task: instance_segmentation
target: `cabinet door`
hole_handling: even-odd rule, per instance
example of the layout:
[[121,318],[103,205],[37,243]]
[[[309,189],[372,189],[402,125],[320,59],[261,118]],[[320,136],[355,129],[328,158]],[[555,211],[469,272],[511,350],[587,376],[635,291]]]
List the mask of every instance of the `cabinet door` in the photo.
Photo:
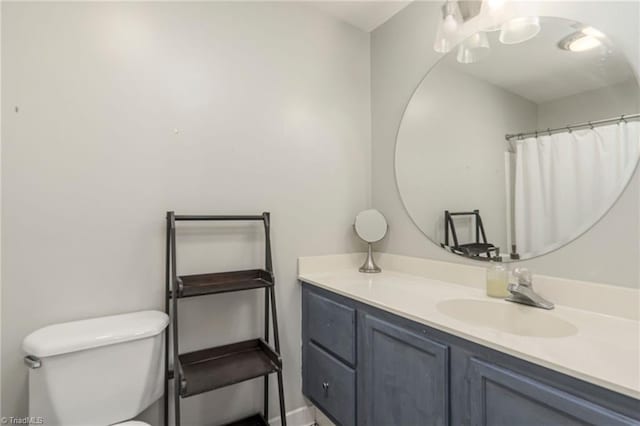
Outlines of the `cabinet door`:
[[473,358],[470,365],[470,387],[471,419],[473,425],[491,426],[538,425],[597,425],[618,426],[639,425],[638,422],[601,406],[538,381],[533,378],[522,375],[502,367]]
[[363,334],[361,353],[361,367],[359,409],[366,425],[445,425],[448,421],[448,348],[420,334],[375,317],[365,315],[361,325]]

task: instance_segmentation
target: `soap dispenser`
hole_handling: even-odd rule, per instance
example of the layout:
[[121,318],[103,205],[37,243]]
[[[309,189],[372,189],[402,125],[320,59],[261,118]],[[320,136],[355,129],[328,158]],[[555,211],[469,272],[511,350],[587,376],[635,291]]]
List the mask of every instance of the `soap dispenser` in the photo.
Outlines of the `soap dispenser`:
[[508,290],[509,278],[509,273],[507,267],[501,262],[502,258],[498,255],[490,260],[490,264],[486,272],[486,294],[491,297],[500,298],[505,298],[511,295]]

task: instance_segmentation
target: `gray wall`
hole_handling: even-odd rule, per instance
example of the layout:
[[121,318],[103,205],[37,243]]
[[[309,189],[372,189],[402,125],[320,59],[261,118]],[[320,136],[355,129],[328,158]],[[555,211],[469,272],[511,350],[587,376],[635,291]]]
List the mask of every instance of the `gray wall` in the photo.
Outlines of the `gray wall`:
[[[420,85],[407,108],[401,128],[398,133],[396,151],[396,175],[399,189],[403,195],[403,203],[412,214],[411,218],[434,242],[444,242],[444,223],[443,210],[459,211],[480,210],[485,228],[490,231],[488,237],[504,253],[508,253],[507,234],[504,153],[508,146],[503,134],[536,127],[537,105],[500,87],[463,72],[454,65],[439,64]],[[476,237],[472,220],[466,217],[456,221],[456,232],[461,241],[466,242]]]
[[[300,367],[300,298],[296,275],[296,257],[362,250],[350,228],[355,214],[369,205],[370,127],[369,35],[303,5],[291,3],[2,3],[2,230],[2,416],[27,414],[27,372],[22,363],[21,341],[27,334],[44,325],[67,320],[162,307],[164,279],[164,213],[170,209],[185,213],[273,212],[273,244],[288,410],[302,406]],[[180,320],[184,351],[260,334],[262,292],[184,300]],[[181,272],[235,269],[262,264],[261,229],[234,226],[212,229],[199,225],[179,233]],[[218,424],[261,407],[261,382],[253,382],[184,400],[184,424]],[[270,412],[277,413],[275,399]]]
[[640,94],[637,81],[630,80],[606,87],[581,93],[576,95],[569,96],[538,104],[538,121],[537,128],[541,129],[559,127],[574,123],[616,117],[622,114],[630,114],[640,111],[639,98]]
[[[372,198],[373,206],[383,212],[389,221],[390,233],[377,249],[385,252],[461,262],[466,260],[445,252],[429,241],[415,226],[404,209],[396,187],[394,172],[395,139],[403,111],[413,91],[426,72],[440,56],[431,49],[440,11],[438,2],[414,2],[372,33],[371,45],[372,115]],[[569,278],[601,282],[622,286],[637,287],[640,282],[638,261],[640,254],[638,243],[639,231],[638,221],[640,180],[637,172],[632,182],[618,202],[598,224],[579,239],[551,254],[522,263],[537,273]],[[635,2],[530,2],[525,5],[536,9],[536,13],[547,16],[557,16],[579,20],[602,30],[627,54],[634,68],[638,70],[638,36],[639,4]]]

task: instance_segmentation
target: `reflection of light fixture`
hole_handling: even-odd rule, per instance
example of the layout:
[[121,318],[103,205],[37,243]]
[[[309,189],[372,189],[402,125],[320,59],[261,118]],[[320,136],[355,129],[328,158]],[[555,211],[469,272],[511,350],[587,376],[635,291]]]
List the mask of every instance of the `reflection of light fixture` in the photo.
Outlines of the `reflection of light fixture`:
[[480,16],[482,21],[481,28],[484,31],[490,32],[500,30],[501,26],[505,19],[506,6],[507,0],[483,0],[481,7]]
[[538,16],[532,16],[530,17],[523,17],[512,19],[502,24],[499,39],[503,44],[515,44],[524,42],[536,36],[540,32],[541,28]]
[[437,31],[436,36],[433,47],[436,52],[441,53],[445,53],[449,52],[452,48],[453,43],[450,37],[446,37],[442,28],[442,24],[440,24]]
[[589,50],[601,45],[601,42],[597,38],[589,36],[585,36],[577,39],[568,45],[568,50],[575,52],[579,52]]
[[514,15],[510,0],[447,0],[442,7],[442,18],[439,22],[433,46],[434,50],[439,53],[447,53],[452,50],[453,46],[461,39],[465,32],[462,27],[465,22],[478,16],[478,27],[480,31],[469,38],[458,48],[457,59],[459,63],[471,63],[476,62],[489,53],[489,45],[486,32],[500,30],[499,40],[504,44],[514,44],[526,41],[536,36],[541,30],[539,17],[535,16],[523,17],[507,20]]
[[458,63],[467,64],[476,62],[487,56],[490,51],[490,45],[486,33],[482,32],[477,32],[462,43],[458,49],[457,58]]
[[490,10],[496,10],[502,8],[506,2],[506,0],[485,0],[485,2]]
[[585,27],[580,31],[586,35],[598,38],[603,38],[605,37],[603,33],[596,29],[592,27]]
[[561,49],[573,52],[581,52],[593,49],[602,45],[600,38],[605,36],[599,31],[592,27],[586,27],[578,31],[571,34],[560,41],[558,45]]
[[453,1],[447,1],[442,8],[442,16],[443,18],[439,23],[433,48],[436,52],[443,53],[449,52],[453,46],[453,39],[458,31],[463,21],[463,19],[459,8],[457,2]]

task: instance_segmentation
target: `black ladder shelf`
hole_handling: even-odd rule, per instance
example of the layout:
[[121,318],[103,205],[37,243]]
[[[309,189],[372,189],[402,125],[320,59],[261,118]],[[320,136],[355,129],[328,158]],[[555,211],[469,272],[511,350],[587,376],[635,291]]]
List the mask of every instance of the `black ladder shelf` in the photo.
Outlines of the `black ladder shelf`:
[[[264,402],[263,413],[258,413],[230,424],[236,426],[266,426],[268,418],[268,404],[269,374],[277,373],[281,424],[286,426],[286,415],[284,403],[283,382],[276,308],[270,239],[270,213],[265,212],[261,215],[232,216],[226,215],[177,215],[173,212],[167,212],[166,259],[166,288],[165,309],[170,318],[171,327],[165,339],[165,373],[164,418],[167,426],[169,414],[169,380],[174,379],[174,405],[175,425],[180,426],[180,403],[181,399],[260,377],[264,377]],[[263,221],[265,236],[265,268],[239,271],[179,276],[176,267],[176,225],[177,221]],[[265,288],[265,319],[264,337],[181,354],[179,350],[178,325],[178,299],[199,296],[256,289]],[[274,347],[269,346],[270,312],[273,323]],[[173,370],[169,368],[170,339],[173,341]]]

